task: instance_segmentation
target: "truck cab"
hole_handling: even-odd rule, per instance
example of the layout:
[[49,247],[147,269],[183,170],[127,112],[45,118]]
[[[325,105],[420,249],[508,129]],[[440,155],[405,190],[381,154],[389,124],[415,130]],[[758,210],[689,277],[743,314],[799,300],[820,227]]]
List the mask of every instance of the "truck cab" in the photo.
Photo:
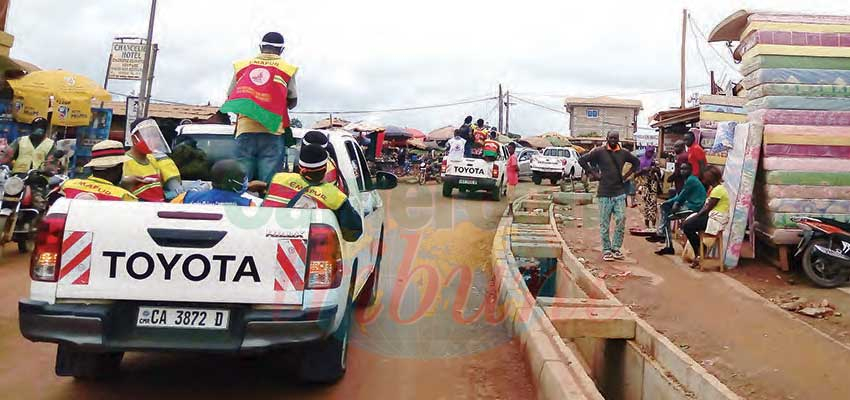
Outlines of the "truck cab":
[[20,332],[30,341],[58,343],[56,374],[92,379],[115,374],[125,351],[259,352],[296,346],[302,349],[296,376],[306,382],[333,382],[345,374],[349,324],[354,304],[367,305],[376,300],[384,238],[384,205],[377,189],[391,189],[398,183],[393,175],[381,173],[373,181],[361,148],[350,134],[333,131],[329,145],[346,188],[348,198],[363,220],[363,233],[354,243],[343,240],[336,216],[330,210],[132,202],[104,202],[76,199],[60,199],[50,208],[41,225],[32,259],[30,296],[19,302]]
[[532,157],[531,164],[532,180],[536,185],[540,185],[543,179],[549,179],[552,185],[557,185],[562,178],[578,179],[582,177],[583,171],[582,167],[578,163],[579,157],[577,151],[571,147],[547,147],[539,154]]

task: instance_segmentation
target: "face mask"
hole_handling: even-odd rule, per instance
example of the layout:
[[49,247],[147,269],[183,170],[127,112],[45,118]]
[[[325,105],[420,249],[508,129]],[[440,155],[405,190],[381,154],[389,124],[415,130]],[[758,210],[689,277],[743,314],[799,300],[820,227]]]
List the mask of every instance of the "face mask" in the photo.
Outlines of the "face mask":
[[145,142],[142,140],[136,135],[135,134],[132,138],[133,144],[134,142],[133,147],[139,152],[145,155],[152,154],[152,153],[151,149],[147,146]]

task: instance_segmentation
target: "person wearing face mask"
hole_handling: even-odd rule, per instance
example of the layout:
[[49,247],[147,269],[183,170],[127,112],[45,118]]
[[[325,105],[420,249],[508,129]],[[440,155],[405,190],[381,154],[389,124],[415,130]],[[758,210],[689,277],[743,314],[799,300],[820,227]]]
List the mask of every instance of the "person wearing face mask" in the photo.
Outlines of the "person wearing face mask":
[[244,168],[241,163],[234,160],[222,160],[215,163],[211,169],[212,190],[185,192],[179,195],[170,202],[181,204],[212,204],[225,205],[254,206],[253,202],[249,199],[241,196],[247,191],[248,185],[247,176]]
[[13,152],[12,161],[12,172],[16,174],[24,174],[33,169],[40,169],[54,148],[54,141],[47,137],[48,121],[43,118],[39,117],[34,119],[31,125],[32,130],[30,135],[21,137],[14,141],[10,146]]
[[672,240],[672,234],[670,224],[671,220],[685,217],[691,213],[698,212],[702,208],[706,198],[706,190],[699,178],[693,175],[690,163],[683,163],[679,166],[680,172],[686,179],[682,189],[677,195],[667,200],[660,206],[661,216],[658,231],[655,236],[647,238],[647,241],[654,242],[664,241],[665,245],[663,248],[657,250],[655,254],[662,255],[670,255],[674,254],[674,250]]
[[182,190],[180,173],[173,161],[167,155],[170,151],[158,126],[154,120],[148,119],[140,122],[133,127],[131,139],[133,145],[127,153],[130,159],[124,163],[124,176],[121,185],[130,191],[142,201],[161,202],[175,198]]

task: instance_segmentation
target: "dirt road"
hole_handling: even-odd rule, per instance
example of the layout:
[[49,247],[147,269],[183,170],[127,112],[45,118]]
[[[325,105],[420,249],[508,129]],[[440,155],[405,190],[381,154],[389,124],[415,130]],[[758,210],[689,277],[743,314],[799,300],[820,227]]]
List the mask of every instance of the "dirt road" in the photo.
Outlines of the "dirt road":
[[7,257],[0,262],[0,393],[0,397],[22,399],[75,399],[79,398],[166,399],[254,398],[363,399],[405,398],[424,399],[534,398],[533,388],[518,347],[507,335],[490,303],[486,303],[488,256],[498,218],[507,202],[495,203],[475,198],[450,200],[442,198],[436,185],[422,187],[404,184],[385,195],[387,214],[386,248],[381,274],[379,304],[357,314],[353,328],[347,375],[336,386],[300,386],[290,378],[290,356],[286,353],[255,357],[195,354],[129,354],[124,358],[121,377],[111,382],[81,382],[53,375],[55,345],[30,343],[19,335],[17,320],[17,301],[28,293],[28,257],[15,255],[11,246],[6,248]]
[[[850,347],[828,334],[843,329],[846,335],[848,324],[840,320],[814,325],[774,305],[733,278],[750,270],[744,265],[741,270],[724,275],[714,272],[700,272],[689,269],[679,256],[658,256],[653,253],[656,247],[642,238],[626,235],[624,247],[627,258],[624,262],[602,263],[598,225],[598,208],[593,205],[574,209],[572,213],[583,221],[582,227],[573,221],[562,229],[565,239],[577,256],[585,258],[589,267],[608,284],[617,297],[669,338],[730,388],[747,399],[765,400],[788,399],[849,399],[850,395],[847,373],[850,369]],[[636,209],[629,209],[627,226],[643,224]],[[822,290],[812,289],[806,295],[819,299],[814,293]],[[814,329],[828,323],[832,329]],[[847,294],[833,292],[834,298]]]

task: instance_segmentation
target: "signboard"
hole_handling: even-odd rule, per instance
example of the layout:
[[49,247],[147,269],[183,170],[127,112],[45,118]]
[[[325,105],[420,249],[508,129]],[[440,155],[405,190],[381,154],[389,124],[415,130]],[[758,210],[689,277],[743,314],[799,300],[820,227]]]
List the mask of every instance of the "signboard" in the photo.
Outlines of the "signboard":
[[132,146],[131,137],[131,126],[137,119],[138,112],[140,107],[140,102],[138,97],[128,96],[126,100],[126,109],[125,140],[125,146]]
[[147,45],[142,41],[137,43],[131,42],[115,41],[112,45],[111,57],[108,74],[108,79],[123,80],[141,80],[144,67],[144,62]]

